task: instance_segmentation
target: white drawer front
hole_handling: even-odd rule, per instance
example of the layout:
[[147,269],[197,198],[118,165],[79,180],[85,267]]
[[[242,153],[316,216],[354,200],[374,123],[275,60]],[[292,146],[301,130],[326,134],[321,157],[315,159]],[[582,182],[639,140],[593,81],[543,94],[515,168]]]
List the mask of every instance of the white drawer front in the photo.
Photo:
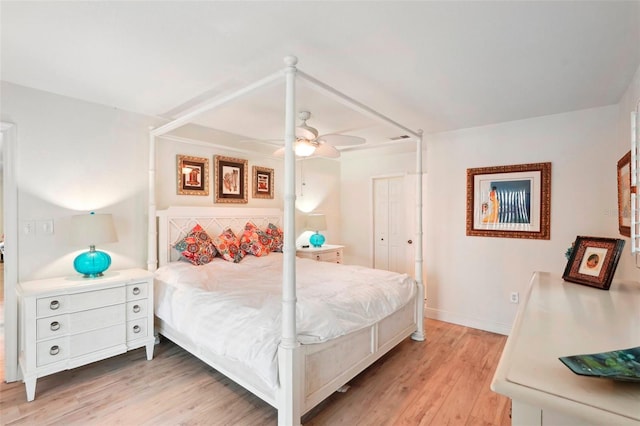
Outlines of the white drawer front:
[[69,308],[69,299],[67,295],[60,295],[58,296],[48,297],[42,298],[38,298],[36,302],[36,306],[37,316],[40,317],[50,315],[54,315],[62,313],[67,312]]
[[70,346],[68,337],[64,337],[41,342],[37,344],[36,353],[36,363],[39,367],[56,362],[63,361],[70,357]]
[[136,283],[127,285],[127,301],[131,300],[144,299],[148,298],[148,285],[145,281],[141,283]]
[[335,252],[328,252],[326,253],[321,253],[317,255],[316,256],[316,260],[322,261],[325,262],[337,262],[338,258],[337,253]]
[[38,319],[37,322],[37,333],[36,338],[40,340],[57,336],[63,336],[68,334],[70,329],[69,326],[69,315],[60,315]]
[[127,302],[126,309],[126,316],[127,320],[130,320],[138,318],[146,318],[148,313],[147,306],[147,299],[140,300],[136,300]]
[[123,323],[125,319],[125,304],[118,304],[115,305],[73,313],[69,315],[70,329],[70,333],[75,334],[107,327],[113,325]]
[[70,336],[70,345],[71,351],[70,358],[79,356],[121,344],[125,343],[125,327],[124,323],[101,329]]
[[95,291],[80,293],[69,295],[70,301],[70,308],[74,311],[78,311],[92,309],[125,302],[125,289],[122,287],[117,287]]
[[142,338],[147,336],[147,319],[145,318],[135,320],[127,322],[127,341],[131,341],[137,339]]

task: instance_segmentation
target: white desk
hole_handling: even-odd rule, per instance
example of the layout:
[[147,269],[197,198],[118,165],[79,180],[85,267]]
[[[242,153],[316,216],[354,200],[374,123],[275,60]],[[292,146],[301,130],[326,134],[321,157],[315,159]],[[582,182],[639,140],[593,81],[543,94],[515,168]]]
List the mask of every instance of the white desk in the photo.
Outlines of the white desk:
[[559,275],[537,272],[532,278],[529,289],[523,299],[490,388],[513,399],[512,425],[523,425],[640,425],[640,384],[580,376],[573,373],[557,359],[561,356],[600,352],[640,346],[640,282],[614,281],[609,292],[563,281]]

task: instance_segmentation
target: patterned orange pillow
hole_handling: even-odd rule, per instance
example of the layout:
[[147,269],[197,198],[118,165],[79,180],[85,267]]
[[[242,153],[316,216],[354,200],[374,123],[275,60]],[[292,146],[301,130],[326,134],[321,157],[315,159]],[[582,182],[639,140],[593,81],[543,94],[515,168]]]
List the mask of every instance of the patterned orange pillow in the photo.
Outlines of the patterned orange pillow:
[[283,252],[284,236],[282,229],[275,225],[270,222],[265,232],[271,239],[270,246],[270,251],[275,252]]
[[258,257],[269,254],[270,248],[271,238],[267,235],[254,224],[251,222],[247,222],[245,226],[244,232],[240,240],[240,249],[248,253]]
[[240,248],[240,242],[231,229],[227,229],[221,234],[213,239],[214,244],[218,252],[225,260],[234,262],[235,263],[239,263],[244,257],[246,253]]
[[211,239],[204,229],[197,223],[192,229],[183,239],[174,245],[177,250],[181,252],[181,255],[195,265],[203,265],[211,262],[217,253],[216,249]]

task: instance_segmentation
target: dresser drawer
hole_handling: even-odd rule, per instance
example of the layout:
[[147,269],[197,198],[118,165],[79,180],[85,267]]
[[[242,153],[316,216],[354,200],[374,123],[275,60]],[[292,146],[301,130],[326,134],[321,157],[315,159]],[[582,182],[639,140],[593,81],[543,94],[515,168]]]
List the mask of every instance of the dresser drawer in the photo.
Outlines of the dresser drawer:
[[110,306],[62,315],[37,319],[37,339],[40,340],[57,336],[61,336],[69,334],[75,334],[96,329],[102,328],[124,322],[124,318],[125,308],[124,304],[120,304]]
[[121,287],[108,288],[110,289],[99,290],[55,297],[38,298],[36,303],[37,317],[43,317],[64,313],[91,309],[108,305],[123,303],[125,300],[125,289]]
[[145,299],[140,300],[136,300],[127,302],[126,307],[126,316],[127,320],[130,320],[140,318],[146,318],[148,314],[147,304],[149,300]]
[[65,315],[51,316],[52,317],[38,319],[36,323],[36,339],[39,340],[67,335],[68,335],[70,331],[69,314],[63,314]]
[[316,260],[326,262],[330,262],[337,263],[339,257],[336,251],[333,252],[329,252],[316,254],[315,257]]
[[129,321],[127,323],[127,341],[130,341],[145,337],[147,336],[147,318],[140,318],[140,319]]
[[136,283],[127,285],[127,290],[126,288],[127,293],[126,300],[128,301],[132,300],[145,299],[148,297],[148,283],[144,282]]
[[47,341],[38,343],[36,349],[36,362],[38,367],[39,367],[53,363],[67,360],[70,356],[70,345],[68,336],[60,338],[52,339]]
[[70,358],[81,356],[89,353],[94,352],[114,346],[122,345],[124,341],[125,332],[125,324],[123,323],[105,328],[84,333],[73,335],[69,337],[71,351]]

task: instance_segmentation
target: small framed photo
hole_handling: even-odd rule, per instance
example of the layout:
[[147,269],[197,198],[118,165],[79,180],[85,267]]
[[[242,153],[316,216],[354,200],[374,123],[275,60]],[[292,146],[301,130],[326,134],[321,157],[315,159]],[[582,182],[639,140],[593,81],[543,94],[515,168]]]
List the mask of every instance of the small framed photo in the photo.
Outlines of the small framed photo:
[[578,236],[574,243],[572,252],[563,275],[563,280],[594,287],[605,290],[609,289],[621,254],[625,243],[622,239],[605,238],[584,236]]
[[185,155],[177,155],[177,194],[182,195],[194,195],[209,196],[209,160],[205,158],[194,157]]
[[274,176],[274,169],[257,166],[252,166],[253,176],[253,198],[274,199],[274,194],[273,182]]
[[466,236],[537,239],[550,240],[551,176],[551,163],[538,163],[498,166],[467,169],[467,197]]
[[247,189],[248,183],[248,161],[244,159],[239,159],[216,155],[214,158],[215,162],[214,182],[215,190],[214,203],[248,203]]
[[617,186],[618,208],[618,215],[619,231],[621,235],[629,237],[631,236],[631,157],[631,150],[617,162]]

